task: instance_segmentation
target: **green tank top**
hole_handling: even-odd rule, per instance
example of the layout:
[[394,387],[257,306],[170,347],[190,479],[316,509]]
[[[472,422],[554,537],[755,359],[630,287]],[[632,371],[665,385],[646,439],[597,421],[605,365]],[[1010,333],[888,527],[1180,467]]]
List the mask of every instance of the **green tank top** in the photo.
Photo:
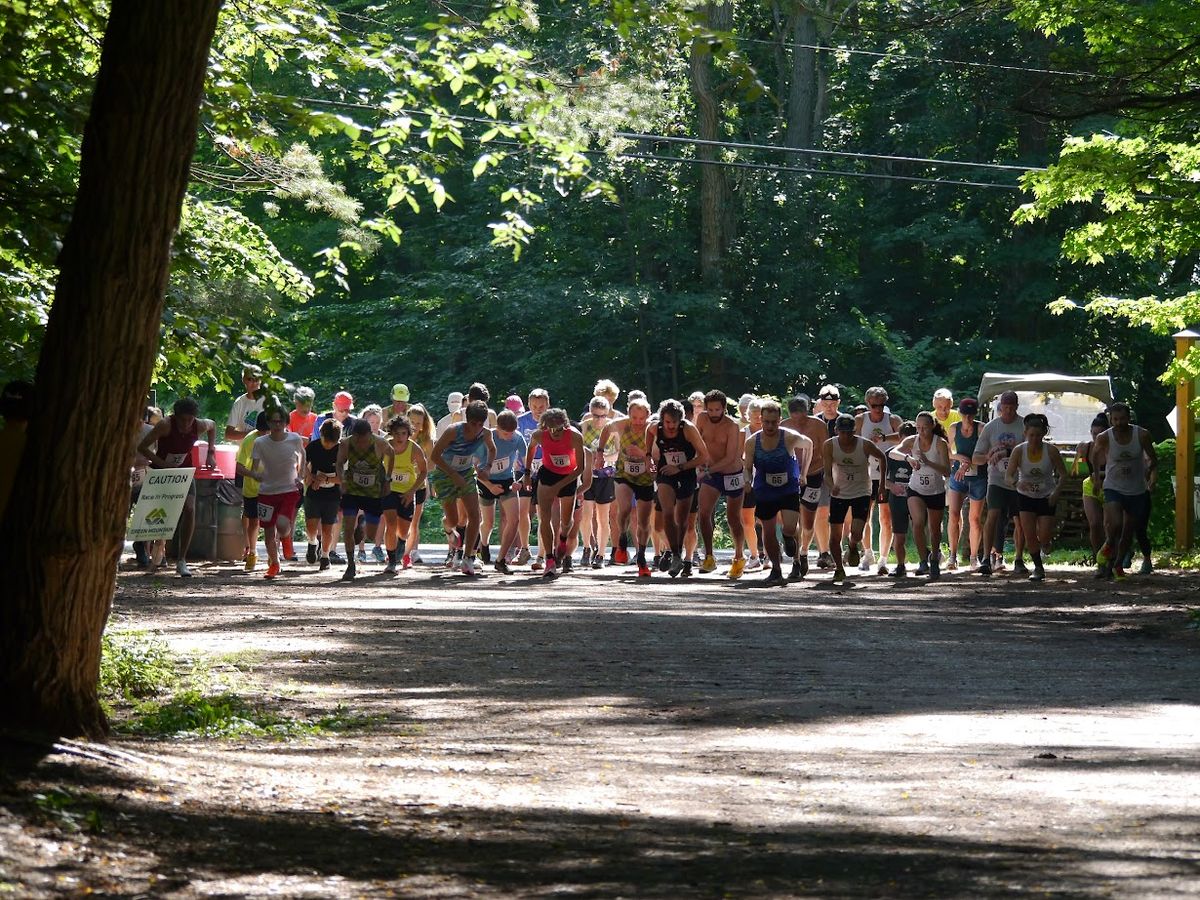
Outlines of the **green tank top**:
[[361,452],[356,450],[352,441],[347,446],[348,452],[344,490],[346,494],[367,497],[378,497],[380,493],[379,488],[382,474],[381,458],[377,452],[374,437],[366,450]]

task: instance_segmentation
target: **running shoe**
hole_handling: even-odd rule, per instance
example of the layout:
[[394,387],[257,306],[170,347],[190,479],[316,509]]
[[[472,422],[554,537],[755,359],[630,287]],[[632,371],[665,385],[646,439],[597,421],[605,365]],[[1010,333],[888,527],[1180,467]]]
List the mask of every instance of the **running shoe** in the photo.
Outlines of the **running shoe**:
[[701,563],[701,559],[698,550],[692,554],[691,560],[691,564],[696,567],[699,567]]
[[860,569],[865,572],[869,572],[875,565],[876,558],[872,548],[867,548],[863,556],[862,562],[860,564]]
[[562,559],[566,557],[567,553],[567,542],[565,537],[560,536],[558,542],[555,555],[557,559]]
[[362,563],[367,563],[367,557],[365,548],[359,548],[357,551],[356,558],[357,562]]
[[277,563],[273,564],[270,564],[264,576],[265,579],[272,580],[279,576],[281,573],[281,566]]
[[331,549],[329,556],[329,560],[334,564],[343,564],[347,562],[336,549]]
[[707,555],[699,567],[700,574],[707,574],[715,571],[717,567],[717,563],[715,559],[712,555]]
[[926,576],[930,574],[930,569],[927,558],[921,560],[917,568],[914,573],[917,576]]
[[331,567],[331,561],[329,556],[321,556],[319,560],[319,571],[325,571]]
[[247,572],[252,572],[255,570],[257,563],[257,555],[255,552],[251,552],[245,555],[244,570]]
[[342,581],[353,581],[356,576],[356,566],[354,562],[350,562],[347,567],[341,578]]
[[988,576],[992,575],[992,567],[989,558],[984,557],[979,560],[977,572],[981,575]]
[[845,564],[851,567],[854,567],[858,565],[860,560],[860,550],[857,544],[851,544],[846,555]]
[[638,577],[645,578],[650,578],[652,575],[652,571],[645,561],[638,563]]
[[744,571],[748,573],[761,571],[763,568],[763,564],[760,558],[756,557],[751,557],[747,562]]
[[454,559],[451,566],[452,569],[460,567],[464,559],[464,553],[462,549],[456,550]]
[[558,575],[556,559],[552,556],[545,559],[545,569],[542,577],[554,577]]
[[686,560],[683,565],[683,568],[680,577],[689,578],[693,575],[693,564],[691,560]]
[[621,565],[626,565],[629,561],[629,555],[627,549],[621,548],[614,549],[614,563]]
[[833,560],[830,551],[820,552],[817,561],[817,567],[820,569],[827,569],[833,567]]
[[497,559],[494,565],[494,568],[498,573],[506,575],[512,574],[507,562],[503,559]]
[[188,578],[193,577],[193,574],[187,566],[186,560],[182,559],[178,559],[176,566],[176,572],[179,577]]
[[1043,565],[1040,563],[1035,562],[1033,572],[1029,575],[1029,579],[1035,581],[1041,581],[1045,579],[1045,573]]
[[991,555],[991,565],[992,571],[997,573],[1005,571],[1006,567],[1003,555],[995,551],[993,551]]
[[806,577],[809,571],[809,563],[807,551],[803,552],[798,559],[800,576],[802,578]]
[[746,560],[743,558],[735,558],[732,563],[728,572],[728,578],[732,580],[738,580],[746,569]]
[[474,576],[478,574],[475,568],[475,562],[474,557],[464,557],[460,567],[459,567],[462,574],[470,576]]
[[907,576],[906,567],[904,563],[898,563],[892,573],[892,577],[903,578]]
[[1098,580],[1105,580],[1110,579],[1114,576],[1112,570],[1105,562],[1097,566],[1094,578]]
[[290,538],[283,542],[283,550],[282,554],[285,560],[291,562],[297,562],[298,558],[294,548],[293,539]]
[[524,565],[530,562],[531,555],[528,547],[521,547],[518,552],[514,562],[518,565]]
[[1014,562],[1012,568],[1013,575],[1023,576],[1027,577],[1030,573],[1030,571],[1022,558],[1017,558]]
[[763,581],[764,584],[783,584],[784,580],[782,570],[778,568],[772,567]]
[[317,545],[315,544],[309,543],[307,549],[306,558],[306,562],[310,564],[315,564],[317,561]]
[[604,555],[598,551],[593,554],[591,565],[591,569],[601,569],[606,565]]
[[800,564],[799,560],[794,559],[788,577],[788,581],[795,581],[799,580],[803,577],[801,573]]
[[480,544],[479,553],[481,561],[485,564],[491,564],[492,560],[490,546],[490,544]]
[[1153,571],[1153,566],[1151,560],[1148,558],[1144,558],[1138,572],[1141,575],[1150,575]]
[[410,560],[413,565],[418,565],[423,564],[423,560],[420,554],[419,550],[414,549],[409,555]]
[[790,558],[795,558],[798,552],[798,548],[797,541],[794,535],[785,535],[783,537],[783,548],[786,555]]
[[657,557],[657,566],[660,571],[666,572],[671,568],[672,562],[672,555],[670,551],[666,551]]
[[1127,576],[1125,569],[1121,566],[1114,566],[1112,569],[1112,577],[1118,581],[1124,581]]
[[930,554],[929,563],[929,578],[932,580],[937,580],[941,578],[940,567],[940,550],[935,550]]
[[573,559],[571,555],[565,555],[562,559],[560,567],[561,574],[566,574],[572,571],[574,567]]
[[668,563],[668,573],[672,578],[676,578],[683,570],[685,565],[682,554],[678,555],[670,553]]
[[877,575],[882,576],[887,576],[889,573],[887,565],[885,563],[881,563],[878,567],[877,571]]
[[952,572],[957,571],[958,567],[957,558],[957,554],[951,554],[946,567],[948,571]]
[[544,568],[545,562],[542,556],[538,555],[531,563],[531,571],[540,571]]
[[397,572],[396,564],[389,560],[382,571],[382,574],[394,576]]
[[846,577],[846,573],[843,567],[839,566],[835,568],[835,571],[832,580],[835,582],[845,581]]
[[139,568],[146,568],[149,564],[149,555],[146,549],[145,542],[140,541],[136,541],[132,544],[135,555],[136,563]]
[[412,565],[412,558],[410,554],[405,554],[402,559],[401,564],[401,569],[409,569]]
[[593,552],[592,547],[586,547],[583,551],[581,561],[581,568],[590,568]]

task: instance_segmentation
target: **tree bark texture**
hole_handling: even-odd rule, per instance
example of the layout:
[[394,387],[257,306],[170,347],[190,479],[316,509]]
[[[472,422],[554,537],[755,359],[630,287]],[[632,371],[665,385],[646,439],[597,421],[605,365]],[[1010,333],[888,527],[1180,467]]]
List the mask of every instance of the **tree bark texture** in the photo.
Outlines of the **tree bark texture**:
[[85,128],[77,199],[59,259],[59,277],[36,377],[40,414],[31,422],[20,474],[0,530],[0,556],[8,583],[0,604],[0,688],[7,728],[50,736],[75,735],[102,736],[108,728],[97,697],[101,635],[111,606],[118,549],[125,528],[132,443],[156,353],[170,257],[195,144],[204,79],[221,0],[172,0],[168,3],[113,0],[89,119]]
[[807,149],[814,147],[814,130],[817,118],[818,98],[817,51],[811,48],[817,43],[818,33],[814,18],[808,10],[802,8],[795,14],[793,32],[792,72],[789,95],[785,141],[786,147]]
[[[700,198],[700,271],[702,283],[715,287],[722,282],[724,254],[730,239],[728,209],[731,199],[726,170],[713,162],[719,159],[718,148],[700,144],[697,148],[701,181]],[[722,139],[720,124],[720,104],[712,82],[715,71],[711,49],[702,39],[694,39],[689,60],[690,85],[697,112],[697,134],[701,140],[718,141]],[[706,5],[707,25],[715,31],[729,31],[732,24],[733,0],[715,0]]]

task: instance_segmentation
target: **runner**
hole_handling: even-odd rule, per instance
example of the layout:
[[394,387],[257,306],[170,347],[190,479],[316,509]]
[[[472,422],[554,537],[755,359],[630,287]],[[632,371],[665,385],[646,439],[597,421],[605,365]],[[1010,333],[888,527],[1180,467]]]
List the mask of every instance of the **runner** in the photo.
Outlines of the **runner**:
[[[898,578],[906,577],[906,555],[907,535],[909,528],[909,515],[908,496],[912,467],[905,454],[897,458],[894,451],[888,453],[888,463],[885,475],[884,490],[890,509],[893,533],[893,547],[896,557],[897,563],[891,575]],[[917,433],[917,425],[911,421],[904,421],[898,431],[902,441]],[[885,560],[881,563],[878,575],[889,575]]]
[[[423,511],[428,495],[428,485],[429,481],[428,476],[420,484],[414,494],[414,504],[413,517],[407,535],[403,535],[407,552],[402,556],[401,567],[406,569],[415,564],[421,564],[423,561],[419,552],[420,530]],[[421,403],[410,405],[408,414],[412,428],[412,440],[418,444],[425,456],[428,467],[435,441],[434,436],[434,423],[425,407]]]
[[[618,528],[622,544],[629,529],[629,521],[636,502],[636,520],[635,531],[636,561],[639,577],[650,577],[651,571],[646,558],[654,496],[654,475],[651,470],[646,433],[652,407],[643,397],[634,397],[631,393],[628,405],[628,417],[606,425],[599,441],[605,445],[612,435],[618,439],[619,447],[615,470],[616,490],[618,509]],[[617,562],[628,562],[627,550],[624,546],[618,548]]]
[[501,510],[501,530],[499,550],[495,564],[495,570],[503,574],[511,574],[508,564],[509,554],[516,544],[518,525],[518,495],[515,489],[515,468],[519,461],[523,461],[528,447],[527,441],[518,430],[518,418],[512,410],[506,409],[497,415],[497,427],[493,435],[496,451],[496,456],[489,471],[479,481],[479,493],[484,503],[494,503],[499,505]]
[[743,456],[745,443],[737,421],[727,414],[728,400],[725,394],[717,389],[703,396],[704,414],[698,418],[698,429],[713,461],[708,474],[701,483],[698,515],[705,548],[705,556],[700,566],[700,573],[714,572],[717,567],[714,552],[715,510],[720,497],[725,496],[726,517],[734,545],[734,558],[727,574],[730,579],[739,579],[746,566],[744,554],[745,534],[741,513],[742,504],[746,492]]
[[282,408],[276,407],[267,412],[268,435],[255,439],[252,448],[252,471],[260,486],[258,496],[258,517],[265,531],[268,565],[265,579],[275,579],[280,573],[280,543],[285,535],[290,545],[293,532],[296,512],[300,499],[300,487],[304,463],[304,443],[298,434],[287,431],[287,417]]
[[935,391],[932,398],[933,414],[935,421],[941,424],[948,440],[951,433],[951,427],[962,419],[960,411],[954,409],[952,390],[946,387],[941,387]]
[[[550,577],[557,575],[559,566],[567,563],[568,542],[571,536],[575,494],[586,462],[582,434],[571,425],[565,411],[559,408],[550,408],[542,415],[539,426],[530,436],[526,453],[524,479],[531,485],[536,481],[540,544],[548,549],[544,575]],[[556,541],[553,511],[558,506],[559,535]],[[534,462],[538,450],[542,450],[542,465],[535,471]]]
[[1039,581],[1045,578],[1042,551],[1049,548],[1055,522],[1055,507],[1065,480],[1066,472],[1059,450],[1051,444],[1044,442],[1049,423],[1045,415],[1035,413],[1024,416],[1025,441],[1014,448],[1006,475],[1007,484],[1017,492],[1022,527],[1034,567],[1029,579]]
[[999,397],[999,415],[984,425],[972,456],[972,463],[976,466],[986,465],[988,474],[987,513],[978,572],[985,576],[1004,569],[1004,543],[1008,521],[1013,520],[1016,556],[1013,573],[1029,575],[1021,560],[1025,538],[1019,527],[1016,491],[1008,488],[1006,478],[1009,457],[1013,447],[1020,443],[1023,436],[1023,423],[1017,417],[1018,395],[1013,391],[1006,391]]
[[916,434],[904,439],[900,446],[891,451],[891,455],[902,456],[911,467],[907,499],[910,520],[912,524],[919,562],[915,575],[928,575],[932,581],[940,578],[941,549],[940,544],[941,527],[946,501],[946,479],[950,473],[950,454],[948,445],[940,425],[931,412],[921,412],[916,419]]
[[388,421],[397,416],[408,415],[409,410],[410,392],[408,386],[402,383],[398,383],[393,385],[391,392],[391,397],[392,403],[387,412]]
[[225,431],[225,441],[239,444],[243,438],[255,429],[258,414],[265,409],[265,397],[260,395],[262,370],[256,365],[244,364],[242,374],[242,379],[245,390],[244,394],[235,399],[229,414]]
[[[162,418],[161,410],[153,406],[147,406],[138,422],[138,431],[134,443],[134,450],[130,473],[130,484],[131,490],[129,508],[131,512],[139,497],[151,462],[147,457],[137,452],[137,448],[145,437]],[[161,542],[134,541],[133,548],[138,568],[146,568],[150,563],[150,552],[146,544],[151,543],[156,545]]]
[[[856,417],[856,432],[874,443],[884,457],[899,441],[898,429],[902,422],[901,417],[887,410],[888,393],[882,386],[869,387],[865,394],[867,410]],[[870,506],[872,510],[878,507],[880,557],[885,562],[887,557],[887,549],[891,543],[891,524],[889,504],[876,502],[882,495],[882,465],[872,459],[869,469],[872,482]],[[865,532],[866,548],[859,565],[860,571],[870,571],[875,565],[875,555],[872,548],[873,535],[871,515],[869,509]],[[940,548],[940,529],[937,541]]]
[[244,535],[244,570],[249,573],[255,570],[258,559],[256,550],[260,525],[258,512],[260,485],[252,470],[253,462],[252,455],[253,445],[257,439],[269,433],[268,417],[264,411],[257,415],[256,430],[242,439],[236,458],[235,471],[242,479],[241,487],[243,500],[242,522]]
[[610,534],[610,508],[615,499],[614,467],[618,450],[615,439],[610,436],[605,444],[601,445],[600,440],[612,415],[610,400],[598,393],[590,402],[588,415],[581,420],[580,428],[585,448],[594,454],[594,463],[589,486],[585,488],[580,501],[581,540],[584,547],[580,567],[603,568]]
[[336,527],[339,515],[342,486],[337,464],[339,444],[342,436],[340,422],[327,418],[322,424],[315,440],[309,442],[305,449],[305,491],[303,501],[308,546],[306,560],[310,564],[319,563],[319,571],[330,569],[330,554],[336,542]]
[[[1103,483],[1104,472],[1102,467],[1098,467],[1093,464],[1093,450],[1097,437],[1110,427],[1107,414],[1099,413],[1093,420],[1090,426],[1090,439],[1079,443],[1076,449],[1072,467],[1072,474],[1083,478],[1081,491],[1082,501],[1089,532],[1089,540],[1092,551],[1092,561],[1096,561],[1105,542]],[[1097,471],[1098,477],[1095,481],[1090,476],[1093,471]]]
[[852,415],[841,414],[835,422],[835,436],[826,440],[823,451],[825,477],[831,496],[829,510],[830,544],[834,568],[833,581],[843,581],[845,577],[842,555],[841,538],[847,513],[851,514],[851,532],[846,563],[852,566],[858,565],[863,531],[870,506],[871,482],[868,463],[870,459],[878,459],[882,464],[887,462],[883,454],[873,443],[855,434],[856,420]]
[[[762,524],[757,519],[755,513],[757,500],[752,483],[743,496],[741,515],[744,536],[747,544],[748,562],[743,572],[749,573],[761,571],[764,566],[765,555],[763,541],[761,540]],[[743,447],[746,440],[762,429],[762,405],[767,400],[753,396],[747,405],[746,418],[747,423],[742,432]]]
[[289,415],[288,430],[299,435],[305,445],[314,438],[317,416],[312,410],[315,399],[315,392],[310,388],[301,386],[296,388],[293,396],[294,408]]
[[[808,554],[813,540],[825,477],[823,454],[816,452],[816,448],[822,448],[829,436],[827,426],[819,419],[810,415],[811,401],[807,395],[801,393],[788,402],[789,416],[785,426],[809,438],[814,447],[801,491],[801,526],[800,539],[797,551],[801,577],[808,575],[809,565]],[[886,554],[881,552],[881,569],[886,561]]]
[[[366,542],[372,543],[372,554],[375,561],[382,564],[386,562],[386,556],[382,543],[383,539],[382,518],[365,513],[362,516],[362,528],[356,526],[357,560],[364,563],[367,561]],[[386,440],[387,436],[383,430],[382,409],[378,404],[368,404],[359,413],[358,418],[368,422],[374,435]],[[388,495],[385,491],[380,499],[385,499]]]
[[[1142,519],[1157,477],[1157,456],[1148,430],[1131,424],[1130,407],[1122,401],[1111,405],[1107,411],[1111,427],[1096,438],[1092,456],[1098,470],[1103,469],[1103,487],[1106,542],[1098,556],[1097,578],[1125,578],[1123,562],[1132,544],[1133,535]],[[1099,488],[1100,478],[1098,471],[1092,471],[1093,489]]]
[[688,397],[688,413],[687,417],[693,424],[697,424],[700,418],[704,415],[705,409],[705,393],[702,391],[693,391]]
[[[525,457],[521,458],[516,474],[518,478],[518,551],[513,563],[521,565],[531,562],[529,543],[532,521],[532,506],[536,506],[536,485],[537,473],[542,461],[542,449],[538,448],[534,456],[531,470],[525,469]],[[538,429],[541,417],[550,407],[550,396],[544,388],[534,388],[527,397],[528,411],[518,417],[518,430],[528,443],[534,431]],[[536,571],[542,568],[548,548],[538,545],[538,552],[532,556],[532,569]]]
[[746,440],[743,447],[745,490],[753,488],[757,499],[755,514],[763,523],[764,543],[771,567],[766,582],[783,583],[781,550],[776,532],[777,518],[782,528],[784,544],[791,547],[793,560],[789,581],[804,577],[796,547],[799,524],[801,473],[807,470],[815,449],[810,438],[794,431],[780,427],[782,413],[779,404],[772,400],[762,402],[762,429]]
[[[143,439],[136,451],[148,459],[153,468],[192,468],[192,448],[202,435],[206,436],[208,444],[206,465],[211,468],[216,466],[215,445],[215,424],[210,420],[198,417],[199,407],[194,399],[187,397],[176,400],[172,413],[157,424]],[[185,559],[194,533],[196,485],[194,478],[182,510],[176,532],[178,552],[176,571],[179,577],[193,577]]]
[[988,481],[986,468],[975,465],[972,459],[979,438],[980,426],[975,420],[979,403],[972,396],[960,400],[958,413],[961,418],[950,427],[948,441],[951,452],[951,477],[948,483],[949,523],[948,529],[949,547],[948,571],[957,570],[962,529],[962,509],[969,501],[968,537],[969,561],[972,572],[979,563],[980,555],[985,542],[983,520]]
[[340,443],[336,460],[337,474],[344,488],[340,503],[342,515],[342,536],[347,555],[347,567],[342,577],[345,582],[356,578],[356,565],[354,553],[356,523],[360,513],[378,522],[382,514],[381,499],[390,489],[390,480],[394,465],[394,451],[386,440],[374,434],[368,421],[360,419],[354,422],[349,437]]
[[[457,536],[463,555],[460,571],[465,575],[474,576],[484,574],[477,568],[475,558],[480,536],[480,502],[473,474],[480,471],[487,474],[496,458],[496,445],[487,426],[489,411],[484,402],[476,400],[468,403],[464,414],[465,421],[447,429],[435,443],[432,458],[436,467],[430,482],[442,504],[452,542]],[[460,501],[465,513],[465,528],[460,532],[460,504],[454,501]],[[482,444],[486,449],[486,458],[481,462],[475,454]]]
[[[834,561],[830,551],[830,518],[831,486],[826,479],[822,485],[814,525],[814,532],[818,549],[817,568],[826,569],[834,567]],[[818,391],[818,406],[815,417],[825,425],[828,433],[826,440],[836,435],[836,422],[840,415],[840,391],[836,385],[827,384]]]
[[383,515],[386,562],[383,575],[395,575],[407,551],[405,542],[415,515],[415,496],[419,486],[424,486],[428,471],[428,464],[424,452],[416,441],[412,439],[412,424],[407,415],[397,415],[390,419],[387,426],[390,446],[394,453],[394,463],[390,479],[390,489],[381,499],[381,510]]
[[464,395],[458,391],[453,391],[448,394],[446,405],[449,413],[437,421],[435,433],[438,440],[450,427],[464,422],[463,405]]
[[657,422],[648,426],[647,439],[657,466],[657,496],[663,512],[663,525],[669,549],[663,555],[668,556],[667,569],[672,577],[691,576],[692,560],[684,554],[686,529],[697,484],[696,469],[708,462],[708,454],[704,441],[695,425],[687,419],[683,405],[672,399],[660,403]]

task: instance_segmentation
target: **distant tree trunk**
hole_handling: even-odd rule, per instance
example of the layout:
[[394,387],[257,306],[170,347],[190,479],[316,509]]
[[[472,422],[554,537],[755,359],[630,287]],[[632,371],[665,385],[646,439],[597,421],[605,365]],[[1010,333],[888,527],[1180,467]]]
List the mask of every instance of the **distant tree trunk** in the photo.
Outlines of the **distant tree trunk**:
[[113,0],[90,115],[84,134],[79,190],[59,261],[60,272],[36,377],[39,408],[51,411],[32,420],[19,478],[0,529],[0,561],[7,583],[0,605],[0,694],[6,707],[5,728],[45,735],[103,735],[108,727],[97,698],[100,639],[110,609],[119,544],[125,527],[132,440],[156,353],[173,236],[177,228],[195,142],[207,60],[222,0],[172,0],[168,3]]
[[807,9],[801,8],[795,16],[793,30],[792,69],[785,138],[785,146],[793,148],[811,148],[814,144],[814,127],[817,119],[818,99],[817,52],[813,47],[817,44],[818,34],[814,18]]
[[[701,216],[700,257],[701,280],[705,285],[716,286],[722,282],[724,254],[729,241],[728,229],[729,221],[730,190],[726,170],[711,162],[719,158],[717,147],[701,145],[697,147],[701,182],[700,207]],[[693,43],[690,56],[690,79],[693,97],[697,108],[697,134],[704,141],[719,141],[722,137],[720,126],[720,105],[712,83],[713,70],[711,49],[704,40],[696,39]],[[708,27],[718,31],[729,31],[732,24],[732,0],[714,0],[705,6]]]

